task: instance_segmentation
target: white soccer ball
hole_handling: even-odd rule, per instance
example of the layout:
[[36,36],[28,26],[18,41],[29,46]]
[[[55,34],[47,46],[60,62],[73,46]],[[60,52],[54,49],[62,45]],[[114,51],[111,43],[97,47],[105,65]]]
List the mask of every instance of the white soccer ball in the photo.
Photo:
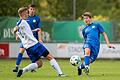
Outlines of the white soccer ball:
[[76,66],[80,64],[81,60],[81,58],[77,55],[73,55],[72,57],[71,55],[70,62],[73,66]]

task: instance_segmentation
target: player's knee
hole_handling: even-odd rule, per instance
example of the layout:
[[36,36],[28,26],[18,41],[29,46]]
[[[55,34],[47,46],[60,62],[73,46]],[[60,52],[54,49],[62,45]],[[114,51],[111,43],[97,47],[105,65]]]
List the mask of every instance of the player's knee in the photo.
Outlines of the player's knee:
[[22,55],[25,51],[25,49],[24,48],[20,48],[20,51],[19,51]]
[[42,67],[43,63],[42,60],[39,60],[36,62],[38,66],[38,68]]
[[46,57],[49,61],[55,57],[51,56],[53,55],[49,53]]
[[88,56],[90,56],[90,49],[89,48],[85,48],[84,52],[85,50],[85,55]]
[[90,53],[85,53],[85,56],[90,56]]

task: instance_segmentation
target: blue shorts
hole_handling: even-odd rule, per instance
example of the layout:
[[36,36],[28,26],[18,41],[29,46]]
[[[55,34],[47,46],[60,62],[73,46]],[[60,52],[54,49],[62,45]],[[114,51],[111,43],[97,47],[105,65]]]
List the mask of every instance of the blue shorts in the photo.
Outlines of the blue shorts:
[[90,49],[90,58],[92,61],[93,63],[95,61],[98,55],[99,51],[99,46],[92,46],[92,45],[88,43],[89,44],[84,44],[83,49],[88,48]]
[[27,54],[32,62],[33,63],[40,59],[41,55],[42,56],[46,57],[49,53],[47,49],[40,43],[38,43],[33,46],[27,49],[26,50]]

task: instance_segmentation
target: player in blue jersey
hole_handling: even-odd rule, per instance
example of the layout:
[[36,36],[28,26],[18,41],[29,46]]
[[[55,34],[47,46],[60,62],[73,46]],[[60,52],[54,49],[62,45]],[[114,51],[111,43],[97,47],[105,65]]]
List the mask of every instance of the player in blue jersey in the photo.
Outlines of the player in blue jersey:
[[82,16],[83,19],[85,24],[86,24],[86,25],[82,31],[82,32],[84,39],[84,43],[83,47],[84,51],[84,60],[82,64],[78,66],[78,75],[81,75],[82,73],[82,69],[84,69],[85,73],[88,74],[89,72],[89,67],[90,63],[93,63],[96,59],[98,55],[100,47],[100,39],[99,41],[100,37],[100,34],[102,34],[106,42],[108,48],[115,48],[114,46],[109,43],[109,40],[104,30],[100,24],[98,23],[92,22],[92,16],[90,12],[85,12]]
[[22,69],[19,69],[16,75],[18,77],[19,77],[24,73],[34,69],[42,67],[42,59],[41,61],[40,57],[43,56],[48,60],[49,60],[50,63],[53,68],[58,74],[58,76],[62,77],[65,76],[67,76],[63,74],[58,64],[50,52],[46,49],[44,45],[42,44],[34,37],[29,25],[26,20],[28,16],[28,9],[25,7],[21,7],[20,9],[19,7],[18,13],[20,18],[19,22],[15,28],[13,29],[13,33],[17,35],[21,41],[25,50],[26,50],[27,54],[32,62],[32,63]]
[[[33,32],[34,37],[41,42],[42,42],[41,31],[40,24],[41,26],[40,21],[40,16],[35,15],[36,13],[36,6],[34,4],[30,4],[28,7],[29,15],[27,19],[28,24],[29,24],[31,29]],[[37,28],[38,32],[36,30]]]
[[[29,15],[27,19],[28,24],[29,24],[35,38],[41,42],[42,42],[41,32],[40,25],[40,17],[36,15],[35,16],[36,10],[35,5],[31,4],[28,6]],[[19,68],[20,63],[22,59],[23,54],[25,51],[24,47],[23,46],[21,42],[20,44],[20,48],[18,56],[16,60],[16,66],[14,70],[13,68],[13,72],[17,72]],[[34,70],[30,71],[33,72],[34,72]],[[18,21],[18,23],[19,23],[19,22]]]

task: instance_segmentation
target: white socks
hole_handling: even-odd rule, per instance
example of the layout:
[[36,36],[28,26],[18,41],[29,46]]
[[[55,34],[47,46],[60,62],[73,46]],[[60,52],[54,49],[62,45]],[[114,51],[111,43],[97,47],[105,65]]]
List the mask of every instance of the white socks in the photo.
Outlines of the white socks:
[[51,65],[58,74],[62,74],[62,72],[58,64],[54,58],[50,60],[50,63]]
[[38,68],[38,67],[37,63],[32,63],[27,66],[23,68],[23,73],[34,69]]
[[[51,65],[58,74],[62,74],[62,72],[58,64],[55,59],[51,59],[50,62]],[[38,67],[37,63],[32,63],[27,66],[23,68],[23,73],[34,69],[38,68]]]

